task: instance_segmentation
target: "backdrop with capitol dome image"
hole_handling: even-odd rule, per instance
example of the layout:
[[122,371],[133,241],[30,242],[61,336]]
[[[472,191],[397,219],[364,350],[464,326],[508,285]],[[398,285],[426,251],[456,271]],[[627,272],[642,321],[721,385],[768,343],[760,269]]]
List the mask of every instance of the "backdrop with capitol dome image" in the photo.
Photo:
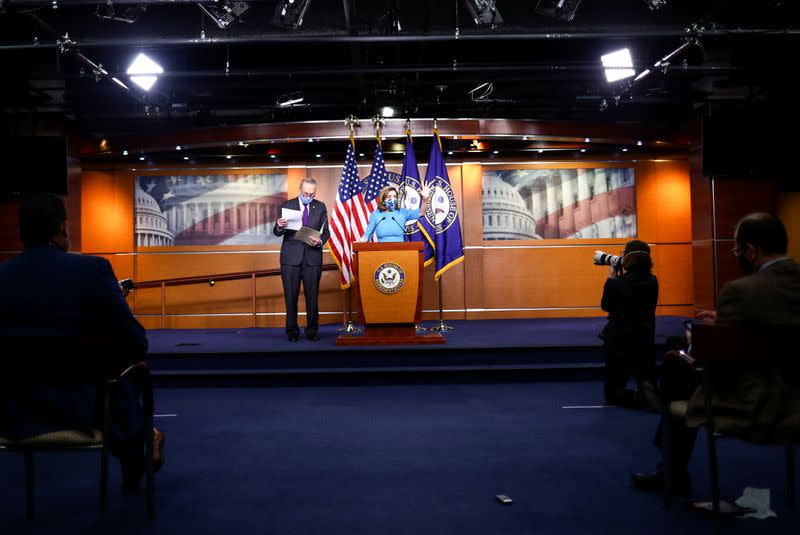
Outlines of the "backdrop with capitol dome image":
[[632,238],[637,236],[637,225],[635,205],[634,168],[567,168],[537,169],[485,170],[482,174],[482,196],[483,240],[575,239],[588,238]]
[[274,236],[272,230],[276,220],[280,215],[281,205],[288,197],[286,172],[275,174],[262,173],[256,174],[162,175],[135,176],[135,235],[137,247],[213,245],[255,245],[280,243],[281,238]]

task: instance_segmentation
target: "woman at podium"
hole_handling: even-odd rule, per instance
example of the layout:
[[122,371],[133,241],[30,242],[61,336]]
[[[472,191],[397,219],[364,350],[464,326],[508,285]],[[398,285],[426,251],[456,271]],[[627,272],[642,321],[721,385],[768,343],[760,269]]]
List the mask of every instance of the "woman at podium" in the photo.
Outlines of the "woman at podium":
[[378,208],[370,216],[367,229],[360,241],[365,242],[369,241],[374,233],[378,242],[403,242],[406,223],[423,217],[427,207],[430,189],[427,185],[423,185],[420,191],[421,199],[419,210],[399,208],[398,203],[398,190],[392,186],[387,186],[380,191]]

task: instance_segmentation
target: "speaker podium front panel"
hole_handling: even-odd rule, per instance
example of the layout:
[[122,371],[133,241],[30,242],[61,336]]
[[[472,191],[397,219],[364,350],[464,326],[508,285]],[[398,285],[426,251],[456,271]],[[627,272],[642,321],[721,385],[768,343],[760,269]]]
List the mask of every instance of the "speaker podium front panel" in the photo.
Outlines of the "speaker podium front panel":
[[397,242],[393,243],[354,243],[354,265],[356,289],[360,303],[359,318],[365,325],[365,333],[361,335],[342,334],[337,338],[337,345],[388,345],[445,343],[444,338],[439,333],[417,334],[415,326],[421,319],[423,260],[423,245],[418,242]]

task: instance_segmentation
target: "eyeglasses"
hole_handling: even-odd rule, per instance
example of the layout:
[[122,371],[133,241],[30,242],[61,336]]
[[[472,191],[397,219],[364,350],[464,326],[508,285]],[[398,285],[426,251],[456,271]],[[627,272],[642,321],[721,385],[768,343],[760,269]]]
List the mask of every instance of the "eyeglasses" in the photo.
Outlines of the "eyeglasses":
[[731,251],[733,255],[738,257],[742,255],[746,247],[742,246],[737,246],[733,248],[732,247]]

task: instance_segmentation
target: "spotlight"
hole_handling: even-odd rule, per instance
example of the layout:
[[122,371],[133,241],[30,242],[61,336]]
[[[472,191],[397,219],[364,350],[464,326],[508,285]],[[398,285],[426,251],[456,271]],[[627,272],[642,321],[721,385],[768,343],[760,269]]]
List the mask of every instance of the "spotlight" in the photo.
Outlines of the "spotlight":
[[566,22],[571,22],[580,4],[581,0],[539,0],[535,9],[536,12],[540,14],[553,17]]
[[98,18],[131,24],[135,22],[141,14],[146,13],[147,9],[146,5],[133,6],[125,7],[122,12],[117,12],[111,0],[108,0],[106,4],[100,3],[96,6],[95,14]]
[[311,0],[282,0],[277,3],[272,21],[274,25],[290,27],[296,29],[302,26],[304,17],[309,6]]
[[381,115],[384,117],[393,117],[395,114],[395,110],[393,107],[389,106],[383,106],[381,110]]
[[656,10],[663,5],[666,5],[666,0],[644,0],[646,5],[647,5],[650,10]]
[[139,53],[126,71],[130,77],[131,81],[141,87],[144,91],[149,91],[158,79],[157,75],[164,72],[163,68],[143,53]]
[[605,75],[608,82],[614,82],[634,75],[635,73],[629,49],[625,48],[620,50],[603,55],[601,58],[602,63],[605,69]]
[[198,7],[216,23],[220,29],[226,29],[230,24],[240,19],[244,12],[248,10],[250,6],[247,2],[237,1],[231,2],[225,1],[221,6],[217,3],[211,4],[207,4],[197,3]]
[[494,27],[503,23],[503,20],[495,4],[495,0],[465,0],[469,12],[476,25]]
[[277,105],[282,108],[291,107],[304,101],[304,95],[302,91],[297,91],[280,96],[277,101]]

